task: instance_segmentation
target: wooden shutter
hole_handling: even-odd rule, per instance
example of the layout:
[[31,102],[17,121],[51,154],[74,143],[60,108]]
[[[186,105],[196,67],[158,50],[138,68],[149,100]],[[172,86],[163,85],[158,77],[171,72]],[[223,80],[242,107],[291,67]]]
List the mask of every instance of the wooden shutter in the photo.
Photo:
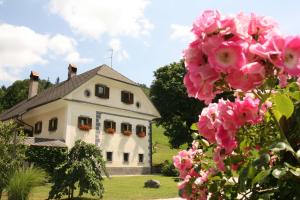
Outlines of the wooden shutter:
[[87,124],[91,129],[92,127],[92,118],[87,118]]
[[125,103],[126,103],[126,101],[125,98],[126,100],[126,95],[125,91],[121,91],[121,101]]
[[99,98],[98,86],[100,85],[96,84],[95,87],[95,96],[98,96]]
[[133,104],[134,100],[134,96],[133,93],[129,93],[129,102],[127,103],[132,104]]
[[121,132],[123,133],[125,129],[125,124],[123,123],[121,123]]
[[82,117],[78,117],[78,127],[79,129],[81,125],[81,121]]
[[116,129],[116,124],[113,120],[112,122],[112,127],[115,131]]
[[109,87],[106,87],[105,85],[104,90],[104,98],[108,98],[107,99],[109,98],[109,90],[110,92]]
[[55,118],[54,121],[54,130],[57,130],[58,122],[58,118]]
[[129,128],[128,126],[130,132],[132,132],[132,125],[130,124],[128,124]]
[[136,128],[136,134],[137,134],[142,131],[139,130],[141,130],[141,126],[137,125]]

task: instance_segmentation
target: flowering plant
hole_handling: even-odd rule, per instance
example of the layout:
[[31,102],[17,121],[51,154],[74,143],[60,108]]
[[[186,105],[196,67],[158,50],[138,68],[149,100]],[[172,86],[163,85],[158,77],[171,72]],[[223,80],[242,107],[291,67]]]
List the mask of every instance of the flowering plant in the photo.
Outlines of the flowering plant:
[[105,129],[105,132],[110,134],[114,134],[115,133],[115,129],[113,128],[109,128]]
[[122,135],[129,136],[133,133],[132,132],[128,130],[124,130],[122,133],[124,134]]
[[143,132],[139,132],[136,134],[140,137],[145,137],[146,135],[146,133],[142,131]]
[[[191,149],[183,151],[173,158],[175,167],[179,170],[182,181],[179,185],[180,195],[187,199],[251,199],[285,199],[298,198],[300,194],[296,187],[300,185],[300,135],[295,133],[300,131],[299,117],[300,111],[300,36],[283,36],[279,31],[277,24],[270,18],[253,14],[222,15],[217,11],[207,10],[193,24],[192,32],[195,38],[184,52],[184,59],[187,72],[184,78],[184,82],[189,96],[205,102],[208,106],[202,110],[198,122],[191,127],[196,131]],[[231,101],[222,99],[215,100],[216,95],[225,92],[232,92],[235,100]]]
[[79,129],[84,131],[88,131],[92,128],[88,125],[81,125],[80,124]]

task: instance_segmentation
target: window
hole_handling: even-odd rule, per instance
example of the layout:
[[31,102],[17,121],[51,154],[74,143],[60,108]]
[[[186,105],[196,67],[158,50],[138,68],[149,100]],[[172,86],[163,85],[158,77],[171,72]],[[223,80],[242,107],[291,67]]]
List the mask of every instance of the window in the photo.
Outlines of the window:
[[42,121],[38,121],[40,122],[36,122],[35,125],[35,134],[38,134],[42,132]]
[[121,123],[121,131],[123,134],[128,136],[132,134],[132,125],[128,123]]
[[136,133],[137,135],[142,134],[146,135],[146,127],[142,125],[137,125],[136,128]]
[[115,133],[116,127],[116,123],[113,121],[109,120],[105,120],[104,123],[104,130],[106,133],[110,133],[111,134]]
[[138,154],[138,159],[139,163],[143,163],[144,161],[144,154]]
[[99,84],[96,84],[95,87],[95,96],[102,98],[108,99],[109,97],[109,88],[107,86]]
[[89,131],[92,127],[92,119],[88,117],[79,116],[78,119],[78,127],[80,130]]
[[123,153],[123,161],[124,163],[128,163],[129,161],[129,153]]
[[90,94],[90,90],[86,89],[84,92],[84,94],[86,97],[90,97],[91,93]]
[[121,101],[127,104],[133,104],[134,100],[134,97],[133,93],[126,91],[121,91]]
[[106,161],[108,162],[112,162],[113,156],[113,152],[106,152]]
[[53,118],[49,120],[49,125],[48,129],[49,131],[53,131],[57,130],[57,126],[58,120],[57,118]]

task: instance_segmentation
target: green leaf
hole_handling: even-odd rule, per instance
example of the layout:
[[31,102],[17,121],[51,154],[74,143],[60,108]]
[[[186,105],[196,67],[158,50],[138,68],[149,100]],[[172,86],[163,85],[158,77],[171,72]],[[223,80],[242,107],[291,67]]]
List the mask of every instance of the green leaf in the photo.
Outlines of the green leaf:
[[191,130],[198,131],[197,123],[193,123],[190,128]]
[[279,112],[279,113],[287,118],[288,118],[293,114],[294,110],[294,106],[292,101],[291,100],[287,95],[278,93],[273,98],[274,104],[275,104],[273,108],[274,111]]
[[289,96],[297,101],[299,101],[300,99],[300,91],[296,91],[296,92],[289,93]]
[[254,186],[256,184],[261,182],[270,174],[271,170],[272,169],[267,169],[269,170],[264,170],[258,173],[252,181],[252,186]]

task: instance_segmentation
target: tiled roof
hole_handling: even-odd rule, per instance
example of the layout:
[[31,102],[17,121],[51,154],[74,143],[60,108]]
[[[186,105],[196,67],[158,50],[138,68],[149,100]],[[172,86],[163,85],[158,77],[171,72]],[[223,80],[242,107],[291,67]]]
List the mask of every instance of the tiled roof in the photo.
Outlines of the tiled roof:
[[137,85],[137,84],[106,65],[102,65],[84,73],[75,76],[68,80],[62,82],[47,89],[33,97],[25,100],[19,103],[11,108],[0,114],[0,120],[7,120],[18,116],[23,114],[29,110],[40,106],[54,101],[62,98],[96,75],[98,75],[116,80],[130,84]]

